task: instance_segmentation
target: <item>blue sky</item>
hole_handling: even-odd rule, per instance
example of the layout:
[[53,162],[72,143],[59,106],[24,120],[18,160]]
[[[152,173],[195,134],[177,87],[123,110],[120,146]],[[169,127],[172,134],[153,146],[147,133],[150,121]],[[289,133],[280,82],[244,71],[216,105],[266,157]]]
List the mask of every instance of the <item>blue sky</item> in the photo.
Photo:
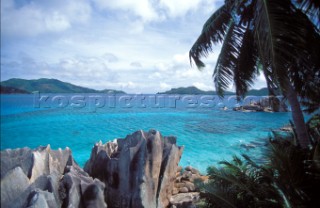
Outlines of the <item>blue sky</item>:
[[[211,76],[220,49],[219,45],[205,61],[207,67],[201,72],[189,65],[188,52],[192,45],[199,35],[204,23],[208,18],[224,1],[218,0],[32,0],[1,0],[1,81],[13,78],[38,79],[42,77],[53,78],[79,85],[96,89],[119,89],[131,93],[153,93],[166,90],[175,87],[184,87],[192,85],[204,90],[214,90]],[[260,88],[265,86],[263,77],[258,77],[254,88]]]

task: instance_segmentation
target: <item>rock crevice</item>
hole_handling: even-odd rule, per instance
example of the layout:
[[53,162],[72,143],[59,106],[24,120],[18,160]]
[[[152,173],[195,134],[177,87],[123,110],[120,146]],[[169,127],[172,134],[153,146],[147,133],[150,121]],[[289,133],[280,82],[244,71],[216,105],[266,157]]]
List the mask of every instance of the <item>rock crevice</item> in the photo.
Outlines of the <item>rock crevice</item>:
[[[64,150],[51,150],[50,145],[33,149],[28,148],[14,149],[8,149],[1,152],[1,207],[9,207],[13,208],[30,207],[30,208],[43,207],[53,208],[60,207],[98,207],[106,207],[103,196],[104,184],[97,179],[93,179],[76,164],[71,154],[71,150],[67,148]],[[95,198],[86,197],[91,191],[87,188],[95,185]]]
[[138,131],[130,135],[123,139],[117,139],[112,142],[104,144],[100,142],[93,147],[90,159],[87,162],[84,169],[91,176],[99,179],[105,183],[105,197],[108,207],[148,207],[152,208],[163,207],[167,207],[171,196],[177,168],[184,148],[176,146],[176,137],[164,137],[157,131],[151,130],[148,132]]
[[[177,146],[175,136],[162,136],[159,131],[151,130],[149,132],[137,131],[123,139],[117,139],[106,144],[96,143],[92,149],[91,155],[84,168],[80,168],[74,160],[70,148],[54,150],[47,146],[34,149],[26,148],[1,150],[1,207],[10,207],[14,208],[27,207],[33,208],[40,207],[48,208],[67,207],[93,208],[97,207],[126,208],[132,207],[137,208],[143,207],[148,208],[164,208],[173,205],[179,205],[181,200],[185,203],[191,198],[196,198],[197,194],[181,195],[175,194],[178,179],[182,177],[177,175],[179,162],[184,148]],[[184,181],[184,186],[188,190],[194,190],[193,185]]]

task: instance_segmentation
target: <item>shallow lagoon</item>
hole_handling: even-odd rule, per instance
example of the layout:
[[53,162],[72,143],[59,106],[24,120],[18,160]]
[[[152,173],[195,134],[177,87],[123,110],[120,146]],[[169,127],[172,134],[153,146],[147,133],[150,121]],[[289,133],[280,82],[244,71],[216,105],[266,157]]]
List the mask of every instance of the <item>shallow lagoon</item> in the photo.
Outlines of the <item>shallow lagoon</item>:
[[[40,102],[40,106],[35,106],[35,95],[1,95],[1,149],[23,147],[27,146],[32,148],[42,145],[50,144],[55,149],[59,147],[63,148],[67,146],[71,148],[75,159],[82,166],[89,157],[93,144],[99,141],[106,142],[118,138],[123,138],[128,134],[140,129],[146,130],[157,129],[164,135],[173,135],[177,137],[178,144],[186,146],[180,163],[182,166],[191,165],[199,169],[204,173],[207,167],[212,164],[216,165],[218,161],[231,158],[235,154],[247,153],[257,159],[263,158],[261,153],[271,128],[277,128],[287,124],[290,118],[290,113],[269,113],[259,112],[249,113],[237,112],[230,110],[224,111],[220,109],[221,103],[234,104],[227,101],[217,100],[214,105],[201,107],[199,105],[191,107],[184,102],[180,98],[176,100],[175,105],[170,104],[165,100],[165,106],[155,106],[148,103],[144,106],[138,105],[127,106],[128,100],[121,104],[117,96],[115,106],[109,103],[103,106],[97,99],[91,107],[87,105],[82,107],[71,107],[70,102],[65,106],[59,107],[59,102]],[[241,147],[241,144],[248,144],[253,142],[256,147],[248,149]],[[48,95],[51,100],[53,95]]]

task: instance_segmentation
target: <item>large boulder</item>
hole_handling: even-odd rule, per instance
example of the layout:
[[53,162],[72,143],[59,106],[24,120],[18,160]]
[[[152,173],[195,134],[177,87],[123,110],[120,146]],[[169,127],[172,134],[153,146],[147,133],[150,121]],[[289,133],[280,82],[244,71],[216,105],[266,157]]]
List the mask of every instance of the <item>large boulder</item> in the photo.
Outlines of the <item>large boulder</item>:
[[194,208],[196,207],[195,202],[198,202],[200,198],[200,193],[198,192],[190,192],[186,193],[181,193],[174,195],[170,198],[171,208]]
[[288,111],[288,107],[284,101],[285,101],[282,97],[281,101],[280,98],[275,96],[269,96],[267,97],[263,97],[261,98],[259,103],[260,105],[265,111],[268,110],[275,112],[286,112]]
[[195,184],[196,181],[200,181],[205,183],[208,182],[208,176],[201,175],[199,171],[191,166],[188,166],[183,169],[182,167],[179,167],[177,172],[176,175],[176,179],[174,183],[174,187],[172,196],[170,199],[170,208],[195,208],[200,198],[200,194]]
[[[14,208],[27,207],[46,207],[50,208],[63,207],[89,207],[93,204],[100,204],[95,207],[106,207],[103,196],[104,188],[104,184],[97,179],[93,179],[78,166],[73,159],[70,148],[55,150],[51,150],[50,145],[33,149],[28,148],[14,149],[8,149],[1,151],[1,207],[10,207]],[[95,197],[89,196],[93,190]]]
[[149,132],[139,131],[127,136],[125,139],[117,139],[112,142],[104,144],[100,142],[94,145],[90,158],[83,169],[91,176],[99,179],[105,183],[105,197],[108,207],[133,207],[137,208],[142,207],[155,208],[168,206],[172,195],[173,187],[179,162],[182,154],[183,148],[176,145],[176,138],[171,136],[167,137],[163,137],[158,131],[150,130]]
[[91,177],[78,166],[69,166],[66,168],[66,172],[61,182],[60,190],[61,190],[65,193],[65,197],[60,197],[62,198],[64,207],[85,207],[87,208],[92,207],[97,207],[102,208],[106,206],[104,199],[104,191],[105,185],[98,179],[94,179]]

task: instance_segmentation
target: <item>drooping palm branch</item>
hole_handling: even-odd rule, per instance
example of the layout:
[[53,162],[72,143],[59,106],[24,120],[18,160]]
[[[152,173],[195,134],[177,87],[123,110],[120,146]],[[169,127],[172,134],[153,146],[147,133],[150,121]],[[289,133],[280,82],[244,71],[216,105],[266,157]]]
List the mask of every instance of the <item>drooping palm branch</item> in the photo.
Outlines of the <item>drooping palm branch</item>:
[[[320,103],[315,98],[320,96],[320,91],[311,89],[311,85],[306,83],[307,76],[301,76],[301,73],[305,75],[320,76],[320,70],[319,51],[320,42],[319,29],[316,27],[320,17],[312,17],[307,12],[319,9],[319,4],[312,1],[302,0],[298,2],[291,0],[226,0],[225,4],[216,12],[212,15],[206,23],[198,39],[189,52],[190,61],[194,61],[198,68],[202,69],[205,65],[200,58],[207,57],[212,50],[213,45],[223,41],[222,48],[213,73],[213,79],[218,93],[221,97],[224,91],[229,87],[231,83],[234,83],[237,95],[244,95],[253,82],[255,77],[259,72],[258,68],[262,68],[271,95],[274,95],[274,90],[279,87],[288,99],[292,109],[292,114],[300,144],[304,149],[310,144],[298,98],[299,94],[304,99],[309,100],[313,103]],[[311,83],[317,83],[313,79]],[[310,93],[306,91],[311,90]]]
[[[194,44],[190,51],[190,61],[194,61],[198,68],[204,67],[204,63],[200,59],[207,56],[211,51],[214,44],[231,40],[234,44],[223,45],[214,73],[214,80],[216,84],[218,93],[224,91],[231,82],[231,76],[235,77],[235,86],[238,87],[237,94],[244,94],[246,90],[252,83],[252,78],[255,74],[254,71],[259,61],[262,65],[269,89],[274,89],[278,87],[280,82],[282,88],[285,89],[289,79],[288,74],[288,70],[292,65],[292,60],[300,60],[304,67],[310,69],[312,61],[307,58],[311,53],[310,49],[314,49],[316,47],[309,47],[311,39],[307,37],[308,31],[316,31],[315,27],[311,27],[311,21],[307,18],[302,19],[299,15],[299,10],[294,6],[290,0],[270,0],[266,1],[262,0],[227,1],[228,4],[236,4],[237,6],[226,6],[226,4],[216,11],[206,22],[198,39]],[[244,38],[242,33],[239,40],[231,37],[237,34],[227,34],[231,27],[236,28],[247,27],[246,30],[253,31],[254,34],[252,46],[248,38]],[[234,72],[234,66],[242,66],[243,60],[247,60],[250,66],[238,70],[247,70],[246,76],[234,76],[235,74],[240,75],[242,72]],[[253,52],[251,55],[256,55],[257,57],[242,56],[233,54],[236,50],[237,54]],[[236,62],[233,57],[240,58],[239,65]],[[223,61],[228,59],[234,63],[227,63]],[[248,49],[241,48],[242,45],[248,46]],[[304,26],[309,23],[309,28]],[[316,2],[311,5],[318,5]],[[233,51],[224,51],[229,49]],[[314,54],[317,56],[317,50]],[[255,53],[257,49],[259,53]],[[244,40],[247,43],[243,44]]]
[[202,31],[200,35],[192,47],[189,53],[190,63],[192,64],[191,60],[193,60],[199,69],[205,66],[205,64],[199,59],[202,57],[207,57],[210,52],[212,52],[213,46],[213,44],[216,44],[223,41],[226,34],[226,31],[229,29],[232,18],[225,5],[224,5],[218,9],[206,22],[203,27]]
[[[267,1],[257,0],[255,13],[256,12],[254,24],[256,35],[256,40],[260,50],[260,57],[264,58],[266,62],[272,65],[273,72],[275,80],[287,80],[279,82],[283,90],[285,90],[290,77],[288,77],[288,73],[293,70],[292,66],[296,64],[294,60],[299,60],[307,70],[311,71],[314,66],[314,62],[310,60],[310,56],[314,57],[314,46],[310,46],[310,42],[314,43],[315,38],[309,40],[308,37],[311,31],[315,31],[315,29],[308,18],[300,18],[303,14],[292,5],[290,0],[284,0],[280,1],[272,0]],[[313,32],[315,36],[317,34]]]
[[312,21],[314,21],[315,26],[318,28],[319,31],[320,27],[320,22],[319,18],[320,14],[320,1],[316,0],[293,0],[294,4],[303,11],[303,13],[307,14]]

